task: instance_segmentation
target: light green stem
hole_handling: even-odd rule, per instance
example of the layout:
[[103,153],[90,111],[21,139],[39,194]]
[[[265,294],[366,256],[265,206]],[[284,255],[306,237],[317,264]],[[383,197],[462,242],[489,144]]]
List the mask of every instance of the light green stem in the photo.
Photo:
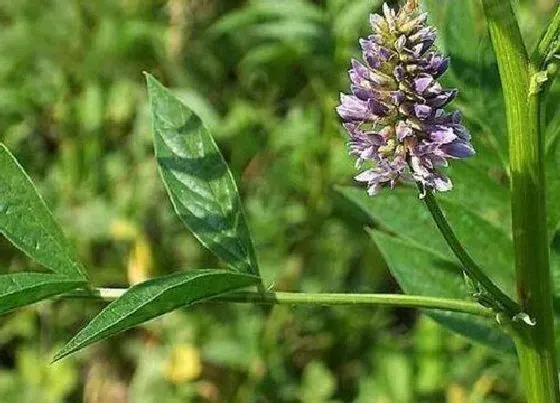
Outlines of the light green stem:
[[[247,303],[267,305],[292,305],[369,306],[381,305],[411,308],[432,309],[459,312],[488,317],[493,317],[493,311],[473,302],[453,299],[397,294],[367,294],[301,293],[275,292],[236,292],[207,300],[212,303]],[[129,290],[126,288],[96,288],[89,290],[79,290],[59,296],[63,298],[78,298],[95,299],[107,302],[114,301]]]
[[498,62],[506,106],[508,126],[512,200],[512,223],[516,263],[518,299],[523,311],[529,314],[536,322],[536,326],[520,328],[516,343],[522,375],[529,403],[560,403],[557,373],[550,269],[549,264],[546,219],[544,160],[544,142],[539,129],[540,90],[536,83],[534,74],[539,70],[530,63],[510,0],[482,0]]

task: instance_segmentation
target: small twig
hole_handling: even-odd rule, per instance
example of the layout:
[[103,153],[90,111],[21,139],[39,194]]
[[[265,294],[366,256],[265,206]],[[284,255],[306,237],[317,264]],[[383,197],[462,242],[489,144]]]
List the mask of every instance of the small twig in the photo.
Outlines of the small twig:
[[418,183],[419,192],[425,192],[423,199],[437,226],[448,245],[462,265],[464,271],[471,279],[479,283],[488,294],[493,297],[499,305],[510,318],[516,317],[521,311],[520,306],[500,289],[483,271],[474,261],[467,251],[464,248],[447,221],[434,196],[430,190],[423,189],[422,185]]

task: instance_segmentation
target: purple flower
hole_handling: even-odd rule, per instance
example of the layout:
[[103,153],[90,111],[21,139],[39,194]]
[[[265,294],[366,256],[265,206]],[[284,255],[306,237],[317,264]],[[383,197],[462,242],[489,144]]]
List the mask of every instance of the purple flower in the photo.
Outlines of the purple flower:
[[461,123],[461,115],[457,112],[449,113],[444,109],[457,95],[457,89],[445,89],[437,80],[448,68],[450,61],[435,50],[436,30],[426,24],[428,14],[420,14],[410,3],[398,11],[383,5],[383,16],[376,14],[369,15],[373,33],[360,41],[363,62],[352,60],[352,67],[349,72],[352,95],[341,95],[341,104],[337,109],[349,137],[350,154],[357,158],[357,167],[365,170],[356,177],[357,181],[367,183],[369,195],[376,194],[384,184],[392,188],[399,182],[415,181],[423,185],[424,190],[447,191],[452,189],[452,181],[440,170],[448,165],[448,160],[467,158],[475,153],[470,141],[470,133]]

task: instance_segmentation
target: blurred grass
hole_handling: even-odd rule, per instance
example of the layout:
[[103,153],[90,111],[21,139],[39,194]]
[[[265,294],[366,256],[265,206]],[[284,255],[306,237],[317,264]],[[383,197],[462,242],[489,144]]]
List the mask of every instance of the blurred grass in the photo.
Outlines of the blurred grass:
[[[213,267],[219,265],[176,220],[155,168],[142,71],[150,71],[178,93],[211,126],[237,180],[243,197],[266,283],[281,291],[394,292],[398,290],[379,254],[362,228],[374,224],[333,190],[334,184],[351,184],[354,171],[334,109],[340,91],[346,91],[349,59],[358,55],[357,37],[368,32],[367,14],[381,3],[374,0],[280,0],[99,0],[92,2],[73,0],[0,1],[0,137],[23,164],[77,246],[94,285],[124,286],[179,269]],[[102,402],[265,401],[452,402],[522,402],[514,362],[444,331],[428,319],[409,311],[378,309],[275,308],[268,318],[252,306],[200,307],[167,315],[139,329],[111,339],[59,364],[48,365],[53,352],[101,308],[90,302],[51,301],[2,317],[0,324],[0,400],[19,402]],[[528,44],[535,43],[555,0],[539,0],[536,9],[530,0],[521,2],[520,16]],[[30,263],[4,240],[0,240],[0,267],[9,272],[29,268]],[[493,83],[475,81],[463,92],[477,94]],[[438,21],[438,27],[452,27],[453,21]]]

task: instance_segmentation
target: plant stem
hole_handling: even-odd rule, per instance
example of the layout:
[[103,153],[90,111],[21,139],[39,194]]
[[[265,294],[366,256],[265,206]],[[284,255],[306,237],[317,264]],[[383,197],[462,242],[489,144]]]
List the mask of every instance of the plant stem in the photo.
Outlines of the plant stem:
[[[510,319],[521,312],[519,305],[504,293],[482,270],[463,247],[446,219],[435,198],[432,192],[427,190],[423,199],[437,226],[450,248],[461,263],[464,270],[470,278],[477,281],[496,301],[509,317]],[[422,191],[422,185],[418,185],[420,191]]]
[[508,124],[512,203],[512,225],[515,250],[518,296],[522,309],[536,321],[536,326],[520,328],[515,340],[528,402],[533,403],[560,403],[555,345],[551,281],[549,265],[546,211],[544,161],[544,142],[540,132],[539,118],[540,102],[540,89],[535,85],[534,78],[539,66],[531,66],[510,0],[482,0],[493,44],[496,52],[505,100]]
[[540,40],[533,54],[532,59],[535,66],[540,69],[544,69],[546,64],[554,53],[560,51],[560,5],[559,5],[555,14],[547,29]]
[[[208,300],[207,302],[216,303],[248,303],[266,305],[329,305],[333,306],[340,305],[365,306],[383,305],[413,308],[433,309],[458,312],[488,317],[494,316],[493,311],[473,302],[453,299],[395,294],[344,294],[324,293],[318,294],[278,292],[235,292]],[[126,288],[95,288],[86,290],[78,290],[59,296],[63,298],[78,298],[95,299],[107,302],[114,301],[129,290]]]

